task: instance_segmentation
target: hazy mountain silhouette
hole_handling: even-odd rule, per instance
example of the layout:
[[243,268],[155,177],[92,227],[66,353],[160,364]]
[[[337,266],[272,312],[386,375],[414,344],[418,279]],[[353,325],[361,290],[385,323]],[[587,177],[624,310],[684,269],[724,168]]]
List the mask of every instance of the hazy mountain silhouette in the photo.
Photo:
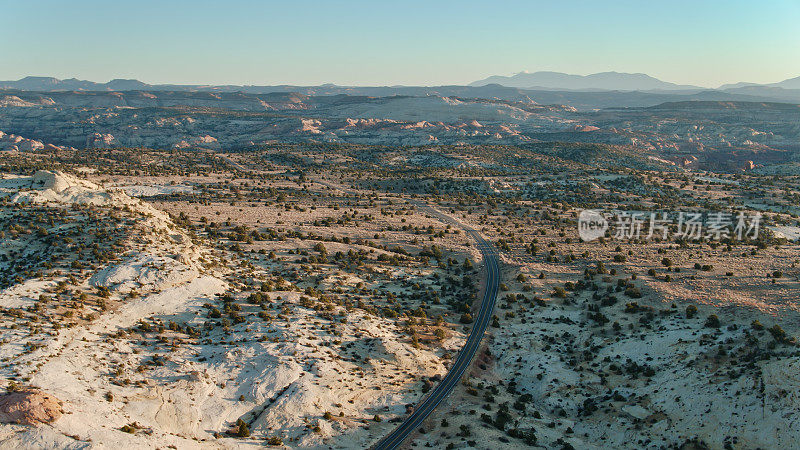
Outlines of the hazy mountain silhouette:
[[598,73],[584,76],[568,74],[559,72],[542,71],[533,73],[521,72],[509,77],[503,76],[491,76],[485,79],[470,83],[470,86],[481,86],[489,84],[498,84],[504,86],[528,89],[577,90],[610,90],[633,91],[670,90],[702,90],[699,86],[679,85],[663,81],[642,73],[630,73],[608,72]]
[[[586,76],[569,75],[555,72],[538,72],[533,74],[523,73],[510,77],[491,77],[467,86],[459,85],[431,86],[340,86],[329,84],[314,86],[283,85],[271,86],[149,84],[133,79],[115,79],[103,84],[74,78],[61,80],[51,77],[30,76],[14,81],[0,81],[0,88],[9,91],[39,91],[43,92],[76,91],[96,92],[127,91],[219,93],[232,92],[261,95],[275,93],[282,93],[313,96],[367,96],[378,97],[401,96],[424,97],[428,96],[497,99],[527,103],[571,105],[581,110],[614,107],[642,107],[670,101],[742,101],[800,103],[800,81],[800,77],[768,85],[741,83],[726,85],[714,90],[668,83],[643,74],[623,74],[611,72]],[[512,79],[520,84],[526,84],[533,80],[546,86],[515,87],[497,83],[498,79],[507,84]]]

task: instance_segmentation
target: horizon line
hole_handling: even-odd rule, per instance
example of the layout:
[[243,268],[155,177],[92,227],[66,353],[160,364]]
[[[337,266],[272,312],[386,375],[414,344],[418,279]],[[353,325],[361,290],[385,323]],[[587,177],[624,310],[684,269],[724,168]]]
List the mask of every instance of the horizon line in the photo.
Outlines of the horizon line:
[[[492,77],[511,77],[522,74],[551,73],[584,77],[601,74],[645,75],[659,81],[689,88],[696,88],[716,90],[728,85],[734,85],[738,84],[747,85],[765,86],[793,79],[798,77],[791,77],[772,82],[753,82],[747,81],[727,82],[715,87],[706,85],[682,84],[664,80],[644,72],[623,72],[612,70],[582,74],[562,72],[551,70],[541,70],[535,71],[521,70],[508,75],[492,74],[476,80],[462,84],[456,82],[450,83],[428,84],[340,84],[332,82],[324,82],[316,84],[295,84],[288,82],[270,84],[246,83],[239,84],[230,82],[216,83],[209,83],[146,81],[136,77],[132,78],[113,77],[107,81],[97,81],[80,78],[74,75],[67,78],[61,78],[50,75],[26,75],[18,79],[0,80],[0,82],[18,82],[30,78],[49,78],[61,81],[68,81],[72,80],[97,84],[107,84],[113,81],[134,81],[146,84],[150,86],[182,86],[203,87],[226,86],[249,87],[269,87],[286,86],[309,87],[326,86],[349,87],[424,87],[459,86],[469,87],[470,84]],[[498,83],[488,83],[509,87]]]

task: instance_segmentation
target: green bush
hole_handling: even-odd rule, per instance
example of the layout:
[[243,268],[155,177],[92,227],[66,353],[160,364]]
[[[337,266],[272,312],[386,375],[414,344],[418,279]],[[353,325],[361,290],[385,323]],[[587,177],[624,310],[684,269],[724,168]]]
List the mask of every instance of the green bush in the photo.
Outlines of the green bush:
[[712,314],[707,317],[705,324],[705,327],[712,328],[719,328],[720,326],[720,321],[718,317],[714,314]]
[[236,423],[237,427],[237,431],[236,436],[241,437],[249,437],[250,435],[250,431],[248,426],[246,422],[245,423],[242,419],[238,419]]
[[775,341],[783,343],[788,342],[787,333],[777,324],[767,330],[770,332]]
[[640,290],[636,287],[630,287],[625,290],[625,295],[631,298],[641,298],[642,294]]

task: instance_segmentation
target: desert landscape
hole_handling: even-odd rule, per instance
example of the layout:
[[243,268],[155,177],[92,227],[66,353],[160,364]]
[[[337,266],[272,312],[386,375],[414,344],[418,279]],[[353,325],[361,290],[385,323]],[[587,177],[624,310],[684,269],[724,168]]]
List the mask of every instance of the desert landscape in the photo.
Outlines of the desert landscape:
[[4,4],[0,63],[0,449],[522,449],[800,449],[800,64],[797,2],[624,2],[403,2],[108,2],[39,0]]
[[[484,336],[463,376],[433,412],[414,429],[405,445],[443,447],[571,446],[575,448],[640,446],[791,447],[795,425],[798,305],[792,299],[800,286],[796,179],[748,172],[716,173],[687,170],[650,160],[640,169],[617,167],[614,161],[580,164],[560,149],[537,152],[505,147],[444,147],[406,148],[284,144],[246,152],[108,149],[12,151],[1,154],[3,212],[3,370],[9,396],[24,394],[33,407],[3,429],[3,446],[224,447],[264,446],[362,448],[378,445],[449,372],[475,324],[487,281],[484,253],[465,230],[475,230],[495,249],[499,263],[499,292]],[[619,239],[609,229],[600,240],[583,241],[579,235],[578,212],[589,202],[596,208],[633,211],[732,210],[764,215],[757,240]]]

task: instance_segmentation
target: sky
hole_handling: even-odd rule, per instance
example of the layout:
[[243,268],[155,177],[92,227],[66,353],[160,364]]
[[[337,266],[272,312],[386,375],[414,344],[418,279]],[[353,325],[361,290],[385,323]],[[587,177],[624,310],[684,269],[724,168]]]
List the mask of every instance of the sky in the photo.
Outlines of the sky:
[[461,0],[350,1],[140,0],[132,1],[0,0],[0,80],[15,80],[28,75],[83,79],[102,82],[117,78],[135,78],[148,83],[267,85],[285,84],[306,85],[425,85],[464,84],[493,75],[510,75],[522,71],[549,70],[583,75],[606,71],[646,73],[668,82],[713,87],[738,81],[768,83],[800,76],[800,0],[573,0],[481,1]]

